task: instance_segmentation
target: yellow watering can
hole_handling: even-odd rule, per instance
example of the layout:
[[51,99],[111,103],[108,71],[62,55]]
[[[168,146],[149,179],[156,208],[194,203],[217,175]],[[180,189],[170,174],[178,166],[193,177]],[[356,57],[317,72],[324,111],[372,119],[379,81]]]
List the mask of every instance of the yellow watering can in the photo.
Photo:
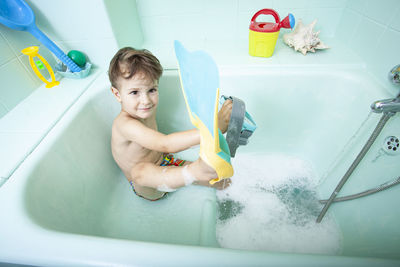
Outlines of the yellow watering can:
[[[277,39],[279,35],[280,28],[293,28],[295,24],[295,19],[293,15],[289,13],[281,22],[277,12],[272,9],[263,9],[255,13],[251,20],[249,30],[249,53],[251,56],[264,57],[271,57],[274,51]],[[256,20],[259,15],[272,15],[275,19],[275,23],[267,22],[256,22]]]

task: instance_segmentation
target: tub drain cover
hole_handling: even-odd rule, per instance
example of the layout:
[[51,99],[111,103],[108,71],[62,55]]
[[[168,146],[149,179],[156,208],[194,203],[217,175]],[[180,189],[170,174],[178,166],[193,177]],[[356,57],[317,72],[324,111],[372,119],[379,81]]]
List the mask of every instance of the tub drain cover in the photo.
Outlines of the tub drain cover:
[[400,142],[398,137],[394,136],[388,136],[387,138],[386,136],[383,146],[383,150],[387,153],[391,155],[396,155],[399,153],[400,149]]

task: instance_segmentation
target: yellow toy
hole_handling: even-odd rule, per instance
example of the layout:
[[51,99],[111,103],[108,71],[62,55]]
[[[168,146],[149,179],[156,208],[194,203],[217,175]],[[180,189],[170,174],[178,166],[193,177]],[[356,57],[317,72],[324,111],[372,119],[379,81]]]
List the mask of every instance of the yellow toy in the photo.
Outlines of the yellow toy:
[[[263,9],[255,13],[251,20],[249,31],[249,53],[251,56],[264,57],[271,57],[274,51],[275,46],[280,32],[280,28],[293,28],[295,24],[294,16],[290,14],[281,21],[278,14],[274,10],[270,9]],[[260,15],[272,15],[275,19],[276,23],[264,22],[256,22],[256,18]]]
[[[40,48],[36,46],[32,46],[26,48],[21,51],[24,54],[29,56],[29,62],[33,70],[38,77],[45,83],[46,83],[46,88],[50,88],[59,84],[60,82],[55,80],[55,76],[53,71],[51,67],[48,63],[42,56],[38,54],[39,49]],[[39,58],[40,61],[37,61],[37,63],[41,69],[45,67],[40,63],[43,63],[47,69],[51,77],[51,81],[47,81],[40,72],[33,59],[35,57]]]

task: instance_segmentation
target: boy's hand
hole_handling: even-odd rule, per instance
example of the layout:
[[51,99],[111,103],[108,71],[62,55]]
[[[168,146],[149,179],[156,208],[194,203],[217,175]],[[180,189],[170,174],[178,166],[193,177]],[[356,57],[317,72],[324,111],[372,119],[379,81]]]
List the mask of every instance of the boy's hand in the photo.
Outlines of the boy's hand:
[[232,100],[229,99],[225,101],[220,110],[218,113],[218,126],[221,131],[223,134],[227,131],[229,123],[232,110]]

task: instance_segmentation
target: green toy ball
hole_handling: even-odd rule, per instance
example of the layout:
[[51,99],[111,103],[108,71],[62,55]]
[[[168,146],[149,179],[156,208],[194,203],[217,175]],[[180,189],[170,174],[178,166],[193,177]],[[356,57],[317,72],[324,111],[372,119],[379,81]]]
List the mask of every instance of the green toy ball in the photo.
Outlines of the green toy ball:
[[67,53],[68,57],[77,64],[81,68],[85,66],[86,62],[86,58],[85,54],[79,51],[75,50],[72,50]]

